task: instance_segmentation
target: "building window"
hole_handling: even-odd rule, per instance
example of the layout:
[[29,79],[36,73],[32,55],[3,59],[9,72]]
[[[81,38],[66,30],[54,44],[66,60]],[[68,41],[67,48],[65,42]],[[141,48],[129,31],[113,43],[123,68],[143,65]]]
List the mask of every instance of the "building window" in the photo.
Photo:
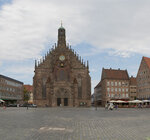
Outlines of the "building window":
[[43,78],[42,85],[42,97],[45,98],[46,98],[46,78]]
[[128,88],[126,88],[126,92],[128,92]]
[[111,92],[115,91],[114,90],[114,88],[111,88]]
[[121,82],[119,82],[118,85],[121,86]]
[[117,86],[117,82],[115,82],[115,86]]
[[121,88],[119,88],[119,92],[121,92]]
[[112,80],[111,85],[112,87],[114,84]]
[[111,91],[110,90],[110,88],[107,88],[107,92]]
[[125,82],[122,82],[122,86],[126,85],[125,84]]
[[63,81],[67,80],[67,72],[63,70],[60,70],[59,73],[59,80],[62,81]]
[[123,93],[125,91],[123,87],[122,90]]
[[108,87],[110,84],[108,80],[107,85]]
[[117,88],[115,88],[115,92],[117,92]]
[[81,75],[78,75],[77,81],[78,83],[78,98],[82,98],[82,79]]

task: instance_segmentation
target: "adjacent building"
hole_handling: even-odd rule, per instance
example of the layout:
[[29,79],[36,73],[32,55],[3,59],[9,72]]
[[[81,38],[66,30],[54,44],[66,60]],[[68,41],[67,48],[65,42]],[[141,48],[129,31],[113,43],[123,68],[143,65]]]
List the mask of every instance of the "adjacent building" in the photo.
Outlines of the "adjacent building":
[[150,58],[146,57],[143,57],[141,61],[141,62],[137,75],[137,98],[140,99],[150,99]]
[[6,104],[11,104],[20,103],[18,102],[22,101],[23,97],[23,82],[21,82],[17,80],[13,79],[9,77],[3,76],[5,75],[0,75],[0,99],[4,100]]
[[24,85],[24,88],[28,91],[30,99],[29,97],[29,99],[28,103],[31,104],[33,103],[33,86],[31,85]]
[[94,94],[92,95],[93,97],[93,104],[99,106],[103,105],[102,104],[102,89],[101,80],[96,86],[94,89]]
[[34,103],[40,106],[51,106],[49,107],[64,106],[76,107],[79,106],[90,106],[91,104],[91,78],[89,74],[89,69],[88,60],[87,63],[83,61],[79,55],[73,50],[69,44],[66,44],[66,36],[64,27],[61,26],[58,30],[58,39],[57,46],[55,43],[55,45],[44,57],[40,62],[36,63],[35,64],[35,74],[33,78],[33,83]]
[[136,77],[131,76],[130,79],[130,86],[129,84],[130,90],[129,88],[130,91],[130,95],[129,93],[130,100],[135,100],[137,97],[137,84]]
[[[103,67],[102,71],[101,80],[99,84],[100,84],[100,88],[98,88],[100,90],[96,93],[101,95],[99,96],[101,101],[102,106],[104,106],[108,101],[113,100],[125,100],[125,101],[129,100],[129,87],[130,89],[129,84],[130,81],[129,76],[127,70],[113,69],[109,68],[111,69],[104,69]],[[95,87],[97,90],[97,86]]]

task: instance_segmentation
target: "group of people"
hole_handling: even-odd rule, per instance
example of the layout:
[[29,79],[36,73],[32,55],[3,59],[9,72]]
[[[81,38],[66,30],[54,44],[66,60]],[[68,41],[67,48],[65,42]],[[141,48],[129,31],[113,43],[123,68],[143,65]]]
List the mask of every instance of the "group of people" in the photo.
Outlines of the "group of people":
[[105,109],[109,110],[113,110],[114,108],[117,109],[118,107],[118,105],[116,104],[110,103],[106,103],[105,105]]

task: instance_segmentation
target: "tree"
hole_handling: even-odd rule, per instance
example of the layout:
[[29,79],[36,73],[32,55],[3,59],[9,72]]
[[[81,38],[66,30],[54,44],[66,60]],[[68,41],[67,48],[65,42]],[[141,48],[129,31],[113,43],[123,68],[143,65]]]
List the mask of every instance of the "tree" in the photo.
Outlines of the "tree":
[[24,90],[23,94],[24,92],[23,99],[25,102],[28,102],[30,98],[30,94],[28,90],[27,91],[25,87]]

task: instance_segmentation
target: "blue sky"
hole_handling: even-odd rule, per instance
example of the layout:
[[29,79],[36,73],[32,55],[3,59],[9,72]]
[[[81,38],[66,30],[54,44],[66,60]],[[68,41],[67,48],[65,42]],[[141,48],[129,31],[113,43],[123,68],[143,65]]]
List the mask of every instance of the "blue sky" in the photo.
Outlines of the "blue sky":
[[0,66],[0,74],[2,74],[14,78],[23,82],[26,84],[32,84],[32,80],[34,73],[34,63],[35,59],[40,59],[57,41],[57,31],[60,26],[60,21],[63,20],[63,25],[66,30],[67,41],[72,47],[85,61],[89,59],[90,69],[90,73],[92,80],[92,92],[95,85],[100,81],[102,68],[127,69],[130,76],[136,76],[142,56],[150,57],[150,27],[149,29],[150,21],[150,0],[144,0],[97,0],[93,1],[89,0],[79,0],[73,1],[67,0],[63,0],[63,4],[58,0],[0,0]]
[[9,4],[13,1],[11,0],[0,0],[0,6],[3,6],[5,4]]

